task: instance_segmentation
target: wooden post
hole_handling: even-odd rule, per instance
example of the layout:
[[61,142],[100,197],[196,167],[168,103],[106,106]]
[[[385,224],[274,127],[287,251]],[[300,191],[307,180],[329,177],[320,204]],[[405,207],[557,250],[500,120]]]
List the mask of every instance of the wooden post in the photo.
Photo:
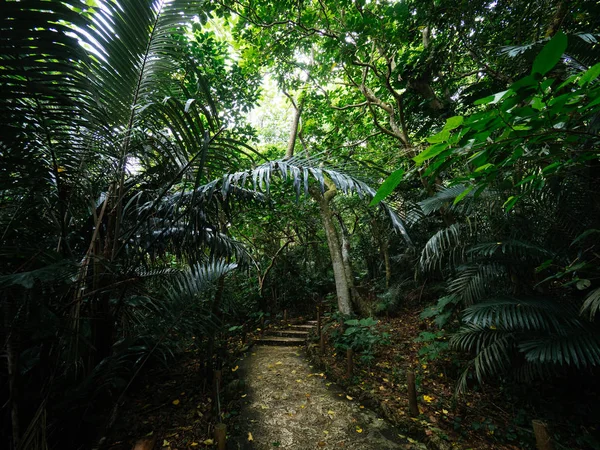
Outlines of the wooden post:
[[321,336],[321,316],[320,309],[317,305],[317,328],[318,336]]
[[216,401],[216,397],[221,389],[222,379],[222,371],[220,370],[214,370],[213,373],[213,390],[215,394],[215,399]]
[[554,447],[547,423],[541,420],[533,420],[532,423],[534,433],[536,441],[536,446],[538,450],[553,450]]
[[151,438],[145,438],[137,441],[134,446],[132,450],[150,450],[154,449],[155,444],[157,440],[157,436],[155,435]]
[[325,346],[324,335],[322,332],[320,335],[320,354],[323,355],[324,355],[325,351]]
[[284,312],[283,319],[286,324],[288,320],[288,316],[287,309],[284,309]]
[[353,351],[350,347],[347,350],[347,372],[346,374],[348,378],[352,377],[353,373]]
[[264,316],[261,316],[260,324],[261,330],[262,332],[262,328],[263,330],[265,324],[265,320]]
[[417,402],[416,383],[415,372],[411,370],[407,372],[408,401],[409,399],[409,411],[411,416],[415,417],[419,415],[419,410]]
[[214,436],[215,441],[217,445],[218,450],[226,450],[226,425],[222,423],[218,423],[220,424],[215,425]]

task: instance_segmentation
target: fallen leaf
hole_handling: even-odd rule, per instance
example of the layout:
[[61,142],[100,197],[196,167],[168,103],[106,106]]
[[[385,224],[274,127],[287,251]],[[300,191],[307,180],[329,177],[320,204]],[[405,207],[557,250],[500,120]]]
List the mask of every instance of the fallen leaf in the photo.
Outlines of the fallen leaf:
[[360,409],[364,409],[364,406],[362,405],[359,406]]
[[231,369],[232,371],[233,372],[237,371],[239,368],[240,367],[236,365],[235,367]]
[[435,399],[431,396],[427,395],[423,395],[423,400],[428,403],[430,403]]
[[276,362],[276,365],[282,365],[282,363],[283,362],[280,361]]
[[353,401],[353,397],[352,397],[348,395],[346,395],[346,398],[351,401],[352,399]]
[[244,398],[248,395],[246,394],[244,394],[240,397],[243,398]]
[[356,427],[356,432],[358,433],[362,433],[363,431],[363,429],[361,427],[357,426]]
[[444,414],[448,414],[450,412],[448,410],[444,409],[442,409],[442,413]]
[[178,399],[174,400],[172,402],[173,405],[178,405],[180,404],[180,400]]
[[192,442],[190,445],[190,446],[194,447],[200,445],[196,442]]
[[253,441],[253,437],[251,432],[248,432],[248,436],[247,440],[249,441]]
[[166,447],[170,446],[170,442],[166,440],[163,440],[163,442],[162,447]]
[[209,446],[213,445],[214,443],[213,439],[206,439],[203,443],[204,445]]
[[319,441],[318,444],[319,447],[325,447],[326,445],[327,444],[323,441]]

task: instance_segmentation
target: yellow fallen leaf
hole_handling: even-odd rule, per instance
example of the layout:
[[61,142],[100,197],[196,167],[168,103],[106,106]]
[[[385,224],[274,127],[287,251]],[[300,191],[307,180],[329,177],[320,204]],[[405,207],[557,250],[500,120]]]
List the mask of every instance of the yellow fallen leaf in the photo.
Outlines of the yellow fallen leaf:
[[248,436],[247,440],[249,441],[253,441],[253,437],[251,432],[248,432]]
[[239,368],[240,367],[236,365],[235,367],[231,369],[232,371],[233,372],[237,371]]
[[327,414],[331,416],[332,416],[336,413],[332,410],[328,410],[330,411],[327,411]]
[[346,395],[346,398],[351,401],[352,399],[353,401],[353,397],[352,397],[348,395]]
[[248,395],[246,394],[244,394],[240,397],[243,398],[244,398]]
[[301,379],[297,379],[296,381],[297,383],[301,383],[303,381]]
[[174,400],[172,402],[173,405],[178,405],[180,404],[180,400],[178,399]]
[[276,365],[282,365],[282,363],[283,362],[280,361],[276,362]]
[[423,395],[423,398],[425,402],[430,403],[435,399],[431,396],[427,395]]
[[359,406],[360,409],[364,409],[364,406],[362,405]]
[[448,410],[444,409],[442,409],[442,413],[444,414],[448,414],[450,412]]
[[203,443],[204,445],[209,446],[213,445],[214,443],[213,439],[206,439]]
[[329,431],[325,430],[323,430],[323,433],[327,435],[329,434]]
[[192,442],[190,445],[190,446],[194,447],[200,445],[196,442]]
[[166,447],[170,446],[170,442],[166,440],[163,440],[163,442],[162,447]]
[[383,381],[387,383],[388,382],[390,381],[386,378],[383,378]]
[[357,426],[356,427],[356,432],[358,433],[362,433],[363,431],[363,429],[361,427]]

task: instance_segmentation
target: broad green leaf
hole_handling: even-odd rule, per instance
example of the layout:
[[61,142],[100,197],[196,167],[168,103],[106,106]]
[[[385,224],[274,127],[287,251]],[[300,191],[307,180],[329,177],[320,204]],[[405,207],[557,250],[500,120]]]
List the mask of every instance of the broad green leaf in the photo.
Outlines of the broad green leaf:
[[382,184],[378,190],[376,194],[370,203],[370,206],[374,206],[378,204],[381,200],[388,196],[398,185],[402,179],[404,173],[404,169],[398,169],[391,174]]
[[450,132],[449,130],[443,129],[442,131],[438,133],[433,136],[426,138],[426,139],[429,143],[434,144],[442,142],[446,142],[449,138],[450,136]]
[[453,130],[459,127],[464,121],[464,117],[462,116],[455,116],[448,118],[445,125],[443,129],[448,131]]
[[473,105],[495,104],[503,98],[503,97],[512,90],[506,90],[481,99],[476,100]]
[[544,47],[535,59],[532,68],[532,74],[538,73],[539,74],[544,75],[550,71],[560,60],[567,47],[568,40],[566,35],[562,32],[558,32]]
[[590,68],[583,74],[579,80],[579,86],[583,86],[588,83],[596,79],[600,74],[600,63],[599,63],[597,64],[596,64]]
[[438,143],[431,146],[413,158],[416,164],[421,164],[425,161],[432,158],[441,153],[448,147],[448,143]]

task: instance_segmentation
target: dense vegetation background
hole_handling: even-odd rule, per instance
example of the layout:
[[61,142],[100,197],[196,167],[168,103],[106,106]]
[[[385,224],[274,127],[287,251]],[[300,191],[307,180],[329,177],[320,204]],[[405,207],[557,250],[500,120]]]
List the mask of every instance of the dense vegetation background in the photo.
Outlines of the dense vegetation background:
[[[12,449],[87,448],[114,424],[124,397],[143,371],[173,361],[193,341],[206,380],[223,356],[229,338],[288,308],[296,314],[312,313],[316,304],[328,305],[335,320],[403,315],[407,309],[420,312],[425,325],[419,339],[427,358],[456,366],[457,392],[478,388],[482,382],[508,389],[546,385],[558,391],[573,384],[589,387],[590,399],[599,394],[594,383],[600,361],[600,255],[600,165],[598,149],[600,138],[600,5],[591,1],[509,0],[283,1],[1,0],[0,5],[0,297],[2,305],[1,434]],[[386,337],[372,334],[374,321],[345,323],[360,330],[368,345],[338,334],[336,345],[360,348],[367,365],[375,355],[374,344],[385,345]],[[598,448],[598,429],[578,421],[563,433],[576,446]]]

